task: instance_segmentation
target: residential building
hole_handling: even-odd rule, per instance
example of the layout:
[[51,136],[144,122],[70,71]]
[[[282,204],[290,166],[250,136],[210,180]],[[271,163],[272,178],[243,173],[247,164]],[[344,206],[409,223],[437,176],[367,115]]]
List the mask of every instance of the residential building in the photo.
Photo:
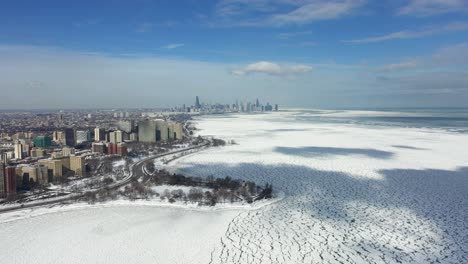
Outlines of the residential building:
[[96,143],[92,143],[92,152],[94,153],[98,153],[105,154],[106,152],[106,145],[104,143],[100,142],[94,142]]
[[5,195],[8,196],[16,193],[17,186],[16,185],[16,169],[14,166],[10,166],[5,168],[5,188],[4,186],[5,191]]
[[108,133],[110,134],[109,135],[109,142],[115,144],[123,142],[123,131],[119,130]]
[[5,165],[2,163],[0,163],[0,198],[2,198],[6,196],[5,189]]
[[63,175],[63,170],[62,166],[63,162],[61,160],[55,159],[42,159],[44,160],[39,160],[38,163],[47,167],[48,169],[48,176],[49,182],[58,178],[61,178]]
[[66,157],[70,156],[75,153],[75,149],[70,147],[65,146],[65,147],[62,148],[62,154],[65,158]]
[[85,157],[83,156],[76,156],[72,155],[71,157],[70,155],[70,169],[75,172],[75,175],[80,176],[85,176],[86,172],[85,165]]
[[66,144],[65,140],[65,136],[64,132],[60,131],[54,131],[53,134],[53,141],[55,142],[63,145]]
[[128,154],[127,145],[125,143],[121,143],[117,145],[117,155],[124,156],[125,156]]
[[33,165],[22,167],[22,171],[23,175],[28,173],[29,179],[29,180],[33,180],[36,183],[40,184],[44,184],[48,182],[48,169],[46,166],[37,164],[38,165]]
[[115,143],[109,143],[107,146],[107,153],[110,155],[116,155],[117,153],[117,144]]
[[33,158],[44,157],[46,154],[45,150],[40,148],[32,148],[30,154],[31,157]]
[[156,142],[156,124],[157,123],[152,120],[143,120],[138,123],[138,137],[140,142],[145,142],[149,143]]
[[14,152],[15,158],[19,160],[23,159],[23,144],[18,141],[17,141],[14,146]]
[[98,128],[98,127],[94,129],[94,141],[97,142],[104,141],[105,139],[105,130],[102,128]]

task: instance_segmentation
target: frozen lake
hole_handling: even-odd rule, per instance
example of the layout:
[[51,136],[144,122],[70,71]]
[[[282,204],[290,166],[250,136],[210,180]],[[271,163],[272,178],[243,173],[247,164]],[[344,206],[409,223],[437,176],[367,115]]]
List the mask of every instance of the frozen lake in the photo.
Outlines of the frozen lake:
[[[265,183],[273,183],[274,189],[286,193],[283,200],[253,211],[223,211],[205,212],[142,206],[124,206],[61,211],[29,218],[11,221],[13,214],[0,216],[0,236],[8,241],[0,249],[0,255],[6,263],[178,263],[462,263],[468,263],[468,134],[453,131],[464,130],[425,125],[419,118],[418,123],[405,125],[408,114],[399,113],[398,123],[388,121],[388,112],[340,112],[292,111],[267,114],[210,116],[196,120],[200,135],[212,135],[227,140],[233,140],[238,144],[208,150],[178,160],[174,169],[184,173],[199,176],[214,175],[220,177],[228,176]],[[385,116],[376,122],[368,116]]]

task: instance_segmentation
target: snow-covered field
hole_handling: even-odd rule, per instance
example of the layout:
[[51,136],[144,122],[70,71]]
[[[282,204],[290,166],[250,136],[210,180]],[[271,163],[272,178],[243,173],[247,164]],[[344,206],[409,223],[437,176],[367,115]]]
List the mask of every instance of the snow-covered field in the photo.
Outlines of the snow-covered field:
[[[0,249],[1,260],[7,263],[289,263],[468,263],[468,135],[435,128],[404,128],[396,126],[372,126],[356,122],[326,122],[326,114],[318,112],[281,112],[268,114],[246,115],[229,115],[204,117],[197,121],[198,133],[234,141],[239,144],[206,150],[174,161],[175,170],[195,176],[228,176],[273,184],[274,189],[284,193],[284,199],[255,210],[200,211],[142,206],[95,206],[77,210],[50,210],[54,212],[14,220],[14,214],[0,216],[0,236],[8,241]],[[342,116],[376,115],[367,112],[333,113],[334,118]],[[316,117],[324,115],[324,120],[308,119],[308,115]]]

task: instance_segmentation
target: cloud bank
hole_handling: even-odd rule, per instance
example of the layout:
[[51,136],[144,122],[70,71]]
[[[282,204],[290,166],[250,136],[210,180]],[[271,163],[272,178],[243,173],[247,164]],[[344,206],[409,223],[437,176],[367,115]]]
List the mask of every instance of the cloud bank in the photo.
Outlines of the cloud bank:
[[313,71],[311,66],[299,64],[295,65],[282,65],[272,62],[266,61],[254,62],[256,63],[249,64],[242,68],[233,70],[231,72],[232,74],[240,76],[251,74],[260,73],[271,75],[294,75],[307,73]]

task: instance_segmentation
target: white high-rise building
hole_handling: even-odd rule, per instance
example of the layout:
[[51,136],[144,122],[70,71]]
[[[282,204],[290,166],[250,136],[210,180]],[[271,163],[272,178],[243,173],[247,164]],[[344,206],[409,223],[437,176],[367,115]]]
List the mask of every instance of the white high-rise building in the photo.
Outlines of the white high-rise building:
[[16,159],[23,159],[23,146],[20,142],[16,142],[14,146],[14,154]]
[[118,131],[110,132],[109,135],[109,142],[115,144],[124,142],[123,141],[123,132],[120,130],[116,130]]
[[94,130],[94,138],[95,142],[97,142],[104,141],[105,139],[105,133],[104,129],[96,127]]

